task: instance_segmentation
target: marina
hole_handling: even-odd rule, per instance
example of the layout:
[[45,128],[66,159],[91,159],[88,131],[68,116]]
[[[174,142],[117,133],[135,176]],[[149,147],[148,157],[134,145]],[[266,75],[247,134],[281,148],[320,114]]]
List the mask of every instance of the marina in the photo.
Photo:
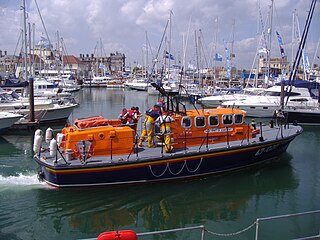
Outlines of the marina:
[[[317,37],[319,18],[313,18],[317,0],[284,2],[280,4],[276,0],[239,3],[191,1],[185,6],[178,1],[119,1],[86,1],[58,3],[54,1],[21,0],[21,5],[6,0],[0,4],[3,35],[0,44],[0,239],[24,240],[51,239],[105,240],[116,239],[132,240],[143,239],[244,239],[320,239],[320,155],[318,149],[320,142],[319,113],[320,95],[320,68],[318,50],[320,41]],[[305,24],[300,33],[300,22]],[[17,43],[12,56],[13,43]]]
[[[1,230],[0,238],[8,239],[81,239],[98,237],[100,233],[113,230],[130,229],[138,233],[203,225],[211,231],[224,234],[237,232],[249,226],[258,218],[316,210],[320,208],[318,201],[320,194],[319,190],[320,178],[318,173],[319,167],[319,156],[317,148],[320,142],[318,127],[304,127],[304,132],[290,144],[286,152],[277,159],[265,164],[231,173],[192,180],[146,185],[133,185],[125,187],[107,187],[60,189],[52,188],[38,180],[37,175],[38,167],[33,158],[33,131],[27,134],[6,134],[1,137],[0,159],[1,165],[0,181],[1,201],[0,213],[2,217],[0,221]],[[157,96],[150,96],[146,93],[121,89],[84,88],[78,93],[79,107],[75,108],[69,118],[71,123],[78,118],[101,115],[107,118],[116,118],[123,107],[130,107],[134,101],[143,113],[157,101]],[[285,239],[316,235],[319,228],[319,215],[313,215],[261,224],[259,235],[261,239]],[[187,231],[181,234],[175,233],[170,236],[176,239],[199,239],[199,232],[194,233]],[[254,239],[254,228],[237,235],[237,239]],[[53,131],[58,132],[63,128],[55,126]],[[187,103],[188,108],[193,107]]]

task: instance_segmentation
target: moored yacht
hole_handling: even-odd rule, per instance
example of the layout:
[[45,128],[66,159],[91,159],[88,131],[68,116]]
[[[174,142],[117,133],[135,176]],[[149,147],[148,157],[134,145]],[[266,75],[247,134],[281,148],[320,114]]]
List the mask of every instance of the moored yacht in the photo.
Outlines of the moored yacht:
[[111,76],[94,76],[93,79],[86,80],[83,84],[84,87],[100,87],[117,88],[121,88],[123,87],[123,83],[121,79],[112,78]]
[[4,132],[9,128],[16,122],[23,117],[22,115],[13,113],[0,111],[0,134]]
[[124,86],[129,89],[134,90],[143,91],[147,91],[149,86],[151,86],[149,82],[148,83],[148,79],[144,78],[134,78],[131,80],[129,80],[124,83]]
[[[273,117],[275,111],[279,109],[280,107],[281,86],[272,86],[264,91],[264,95],[254,96],[248,97],[244,99],[222,102],[222,106],[226,107],[239,108],[246,111],[247,116],[255,117],[259,117],[266,118]],[[289,97],[286,106],[292,108],[306,109],[311,108],[317,107],[317,100],[312,98],[308,89],[304,88],[292,87],[291,91],[286,93],[286,97]]]
[[230,89],[225,89],[219,90],[216,94],[198,99],[197,101],[202,104],[206,107],[217,107],[223,103],[223,102],[230,101],[245,99],[250,96],[257,95],[261,94],[264,90],[263,88],[245,88],[241,90],[242,89],[236,88],[228,88]]
[[[35,118],[40,122],[59,122],[66,121],[75,107],[79,104],[69,101],[57,100],[45,98],[34,98],[34,102]],[[5,111],[13,113],[17,113],[22,115],[26,118],[30,117],[29,116],[30,110],[29,106],[30,106],[28,98],[22,97],[14,91],[10,91],[6,92],[0,92],[0,111]]]

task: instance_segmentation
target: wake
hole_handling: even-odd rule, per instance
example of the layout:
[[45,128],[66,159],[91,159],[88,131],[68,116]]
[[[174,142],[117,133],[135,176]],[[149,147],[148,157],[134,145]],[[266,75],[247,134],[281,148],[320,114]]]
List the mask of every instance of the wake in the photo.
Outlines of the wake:
[[37,174],[29,175],[20,174],[17,176],[4,176],[0,175],[0,186],[3,185],[11,185],[22,186],[39,185],[43,185],[43,183],[38,180]]

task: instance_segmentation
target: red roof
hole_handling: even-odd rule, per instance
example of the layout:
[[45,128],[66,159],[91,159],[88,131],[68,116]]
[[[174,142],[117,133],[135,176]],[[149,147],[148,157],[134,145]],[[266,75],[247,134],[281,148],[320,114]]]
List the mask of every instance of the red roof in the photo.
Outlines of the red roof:
[[80,60],[76,57],[72,55],[65,55],[64,54],[63,59],[64,64],[79,64],[80,62]]

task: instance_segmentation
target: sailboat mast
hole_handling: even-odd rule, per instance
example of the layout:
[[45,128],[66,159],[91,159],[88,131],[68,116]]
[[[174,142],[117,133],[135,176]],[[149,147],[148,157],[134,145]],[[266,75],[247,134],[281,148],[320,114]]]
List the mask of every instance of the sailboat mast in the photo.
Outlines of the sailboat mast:
[[200,80],[199,75],[200,70],[199,63],[198,48],[198,42],[197,33],[195,29],[195,43],[196,59],[196,65],[198,73],[198,81]]
[[23,10],[24,28],[24,73],[25,81],[29,80],[29,104],[30,116],[29,118],[30,122],[34,122],[35,120],[34,112],[34,108],[33,85],[33,78],[31,77],[28,79],[27,59],[27,30],[26,17],[27,19],[26,12],[26,7],[25,0],[23,0]]
[[169,54],[168,63],[168,77],[170,80],[171,76],[170,68],[171,62],[170,64],[171,56],[171,45],[172,29],[172,14],[173,14],[172,10],[170,10],[169,21],[169,37],[168,50]]
[[270,65],[271,55],[272,39],[272,33],[273,17],[273,8],[274,0],[271,0],[270,12],[270,16],[269,23],[270,21],[269,28],[269,36],[268,34],[269,40],[269,47],[267,55],[267,77],[266,81],[267,80],[266,84],[269,85],[270,75]]
[[[235,54],[234,53],[234,45],[235,29],[235,19],[233,19],[232,29],[232,33],[231,48],[230,58],[231,64],[231,68],[235,66],[234,61],[233,59]],[[233,76],[232,75],[232,70],[231,73],[231,80]]]
[[147,31],[145,32],[146,36],[146,56],[145,71],[145,78],[148,78],[148,38]]
[[[218,53],[217,51],[217,47],[218,35],[219,28],[218,15],[215,19],[216,26],[215,27],[214,45],[214,53],[216,57]],[[213,65],[214,71],[214,84],[216,84],[217,74],[216,63],[217,59],[215,57],[214,63],[214,67]]]

